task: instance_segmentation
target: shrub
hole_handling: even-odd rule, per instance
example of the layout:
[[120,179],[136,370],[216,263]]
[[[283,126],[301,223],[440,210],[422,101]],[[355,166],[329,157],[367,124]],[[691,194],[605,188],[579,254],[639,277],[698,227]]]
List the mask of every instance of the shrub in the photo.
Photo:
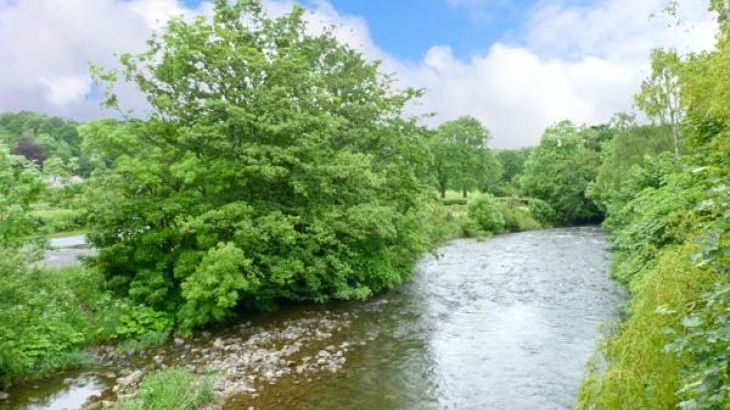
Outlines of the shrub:
[[730,283],[717,281],[710,289],[702,295],[700,305],[680,321],[681,327],[678,332],[670,332],[677,337],[665,346],[665,350],[678,356],[691,358],[694,365],[681,372],[683,385],[678,392],[683,401],[678,405],[682,409],[725,409],[730,408],[730,334],[727,327],[730,322]]
[[481,225],[469,216],[462,218],[459,222],[459,236],[469,238],[482,238],[489,235],[489,232],[487,232],[480,226]]
[[173,319],[169,314],[157,311],[145,306],[140,305],[132,307],[125,313],[120,316],[118,325],[116,326],[114,338],[119,339],[136,339],[151,333],[162,333],[166,334],[173,328]]
[[686,246],[679,248],[668,248],[659,253],[655,264],[648,265],[640,271],[631,287],[632,298],[629,310],[630,318],[620,329],[619,333],[610,337],[600,349],[608,364],[602,372],[595,366],[583,385],[577,409],[664,409],[677,408],[677,391],[681,386],[680,372],[688,357],[673,355],[666,351],[665,346],[673,340],[672,333],[680,331],[681,326],[678,319],[685,315],[706,286],[714,278],[708,272],[697,269],[689,263],[690,256],[694,251],[693,247]]
[[523,207],[518,204],[506,202],[499,203],[499,208],[503,216],[505,224],[505,229],[510,232],[518,232],[539,229],[541,226],[531,215],[528,209]]
[[0,272],[0,321],[0,382],[0,386],[8,383],[14,379],[30,376],[40,376],[53,369],[82,364],[86,359],[75,351],[91,341],[91,324],[73,288],[74,276],[63,271],[53,272],[19,266],[12,266],[12,273]]
[[542,225],[545,226],[551,226],[555,223],[556,219],[556,214],[554,209],[546,202],[540,199],[536,198],[531,198],[529,201],[529,210],[534,219]]
[[124,354],[130,354],[140,352],[153,347],[161,346],[168,340],[170,333],[169,331],[148,331],[133,339],[121,340],[116,347],[117,352]]
[[499,233],[503,231],[505,227],[505,222],[500,207],[491,195],[486,194],[474,198],[468,202],[468,216],[480,226],[485,231],[493,233]]

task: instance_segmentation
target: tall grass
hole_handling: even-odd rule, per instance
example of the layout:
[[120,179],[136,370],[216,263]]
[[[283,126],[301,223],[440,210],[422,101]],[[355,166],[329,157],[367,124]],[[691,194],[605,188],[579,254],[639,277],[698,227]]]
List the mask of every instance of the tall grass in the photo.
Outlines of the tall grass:
[[[668,352],[664,348],[672,339],[672,334],[683,331],[679,328],[680,319],[689,312],[703,290],[714,278],[711,273],[698,268],[691,263],[690,256],[696,251],[690,244],[677,247],[667,247],[658,254],[656,261],[637,273],[630,287],[633,297],[629,308],[630,318],[622,324],[615,335],[608,337],[599,350],[600,357],[595,359],[579,393],[578,410],[599,409],[640,409],[644,410],[675,409],[677,404],[677,391],[681,386],[681,371],[687,359]],[[602,369],[600,365],[604,357],[608,365]]]
[[213,389],[213,378],[209,376],[198,377],[183,369],[177,368],[168,368],[146,376],[141,382],[137,398],[120,402],[117,406],[117,410],[195,410],[213,402],[216,398]]

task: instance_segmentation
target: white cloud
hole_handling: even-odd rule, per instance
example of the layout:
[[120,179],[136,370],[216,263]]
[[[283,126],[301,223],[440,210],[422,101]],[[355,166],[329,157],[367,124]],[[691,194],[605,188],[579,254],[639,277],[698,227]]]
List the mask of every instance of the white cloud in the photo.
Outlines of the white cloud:
[[[176,0],[12,0],[0,0],[0,88],[0,110],[7,111],[30,109],[83,119],[91,118],[106,114],[100,107],[98,100],[86,98],[92,85],[88,70],[89,64],[94,63],[109,67],[116,64],[115,52],[142,51],[150,32],[172,16],[194,13],[181,6]],[[127,86],[120,88],[120,95],[138,108],[144,104],[143,97]]]
[[[408,110],[413,113],[435,112],[432,124],[466,114],[477,115],[493,132],[493,147],[511,147],[537,143],[544,126],[565,118],[580,122],[599,122],[608,120],[613,112],[631,109],[631,96],[648,70],[648,54],[652,48],[662,45],[688,50],[707,48],[712,44],[715,26],[705,8],[705,0],[681,0],[680,6],[682,25],[668,27],[666,18],[648,19],[651,13],[661,11],[667,0],[597,0],[592,6],[572,6],[545,0],[528,12],[524,27],[517,27],[511,41],[484,45],[484,52],[466,59],[455,57],[447,45],[434,45],[419,63],[406,62],[388,54],[373,41],[366,21],[360,17],[341,14],[325,0],[318,0],[307,14],[310,30],[316,31],[335,23],[338,38],[365,53],[366,58],[382,60],[384,71],[395,72],[400,78],[400,84],[426,88],[427,92],[422,101]],[[109,67],[116,63],[115,52],[141,51],[148,35],[172,16],[210,12],[210,3],[205,3],[196,10],[188,10],[177,0],[0,0],[0,105],[0,110],[34,109],[84,119],[104,115],[97,99],[88,98],[90,87],[88,64],[93,62]],[[119,91],[125,105],[138,108],[145,106],[144,98],[128,85]],[[265,0],[266,8],[275,16],[292,9],[293,0]],[[446,0],[456,5],[478,6],[484,0]],[[489,0],[490,5],[504,0]]]
[[407,68],[404,76],[411,84],[428,88],[422,108],[436,113],[433,124],[468,113],[479,118],[493,131],[492,146],[502,148],[535,144],[546,126],[563,119],[570,119],[578,123],[595,123],[608,121],[614,112],[633,110],[632,96],[649,70],[648,56],[653,47],[675,47],[684,52],[711,48],[716,27],[702,0],[680,0],[680,24],[676,25],[664,17],[650,18],[652,13],[662,11],[666,0],[599,0],[591,6],[571,7],[546,1],[532,11],[522,31],[521,45],[495,43],[483,54],[473,56],[467,60],[455,58],[448,47],[440,46],[433,47],[419,66]]
[[90,84],[87,78],[74,76],[50,80],[41,77],[40,83],[46,86],[48,90],[45,98],[51,103],[60,106],[73,103],[78,102],[90,91]]

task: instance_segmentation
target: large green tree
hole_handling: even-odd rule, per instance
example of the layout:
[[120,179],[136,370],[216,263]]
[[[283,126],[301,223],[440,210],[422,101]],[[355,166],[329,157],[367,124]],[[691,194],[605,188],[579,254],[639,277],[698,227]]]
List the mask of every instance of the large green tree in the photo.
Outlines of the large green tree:
[[586,146],[585,131],[580,129],[567,120],[548,128],[543,135],[539,146],[534,149],[525,165],[525,169],[521,179],[521,187],[525,195],[541,199],[549,203],[555,209],[562,223],[581,223],[595,220],[600,217],[600,213],[594,202],[586,197],[586,189],[595,176],[599,163],[599,154]]
[[[236,306],[265,306],[279,299],[312,300],[363,298],[402,282],[411,274],[412,264],[427,244],[422,209],[427,193],[429,153],[423,130],[400,113],[416,91],[393,91],[390,78],[379,74],[378,67],[327,33],[311,36],[305,28],[301,7],[275,19],[266,16],[259,1],[215,1],[213,17],[198,17],[192,21],[172,20],[162,34],[151,39],[146,53],[122,56],[123,72],[100,72],[100,78],[112,81],[118,74],[135,81],[152,106],[152,116],[119,129],[111,124],[99,124],[84,131],[84,144],[110,167],[98,175],[97,190],[89,195],[91,241],[101,251],[96,262],[110,278],[110,283],[138,301],[176,313],[183,327],[193,327],[228,317]],[[117,104],[111,93],[109,104]]]
[[469,116],[465,116],[457,119],[443,123],[432,135],[431,142],[431,149],[434,158],[433,171],[442,199],[448,189],[460,190],[465,198],[468,192],[478,188],[482,189],[495,185],[501,173],[501,169],[493,154],[487,145],[490,136],[487,128],[476,118]]

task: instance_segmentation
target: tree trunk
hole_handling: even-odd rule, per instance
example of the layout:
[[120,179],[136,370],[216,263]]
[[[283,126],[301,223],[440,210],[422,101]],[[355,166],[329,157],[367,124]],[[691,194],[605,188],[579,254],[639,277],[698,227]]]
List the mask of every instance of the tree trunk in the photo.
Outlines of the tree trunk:
[[679,158],[678,141],[678,133],[677,126],[676,122],[673,122],[671,126],[673,142],[674,154],[675,158]]
[[442,199],[445,199],[446,197],[446,189],[443,185],[440,189],[440,194]]
[[468,190],[464,189],[463,188],[462,193],[463,198],[467,198],[467,191]]

